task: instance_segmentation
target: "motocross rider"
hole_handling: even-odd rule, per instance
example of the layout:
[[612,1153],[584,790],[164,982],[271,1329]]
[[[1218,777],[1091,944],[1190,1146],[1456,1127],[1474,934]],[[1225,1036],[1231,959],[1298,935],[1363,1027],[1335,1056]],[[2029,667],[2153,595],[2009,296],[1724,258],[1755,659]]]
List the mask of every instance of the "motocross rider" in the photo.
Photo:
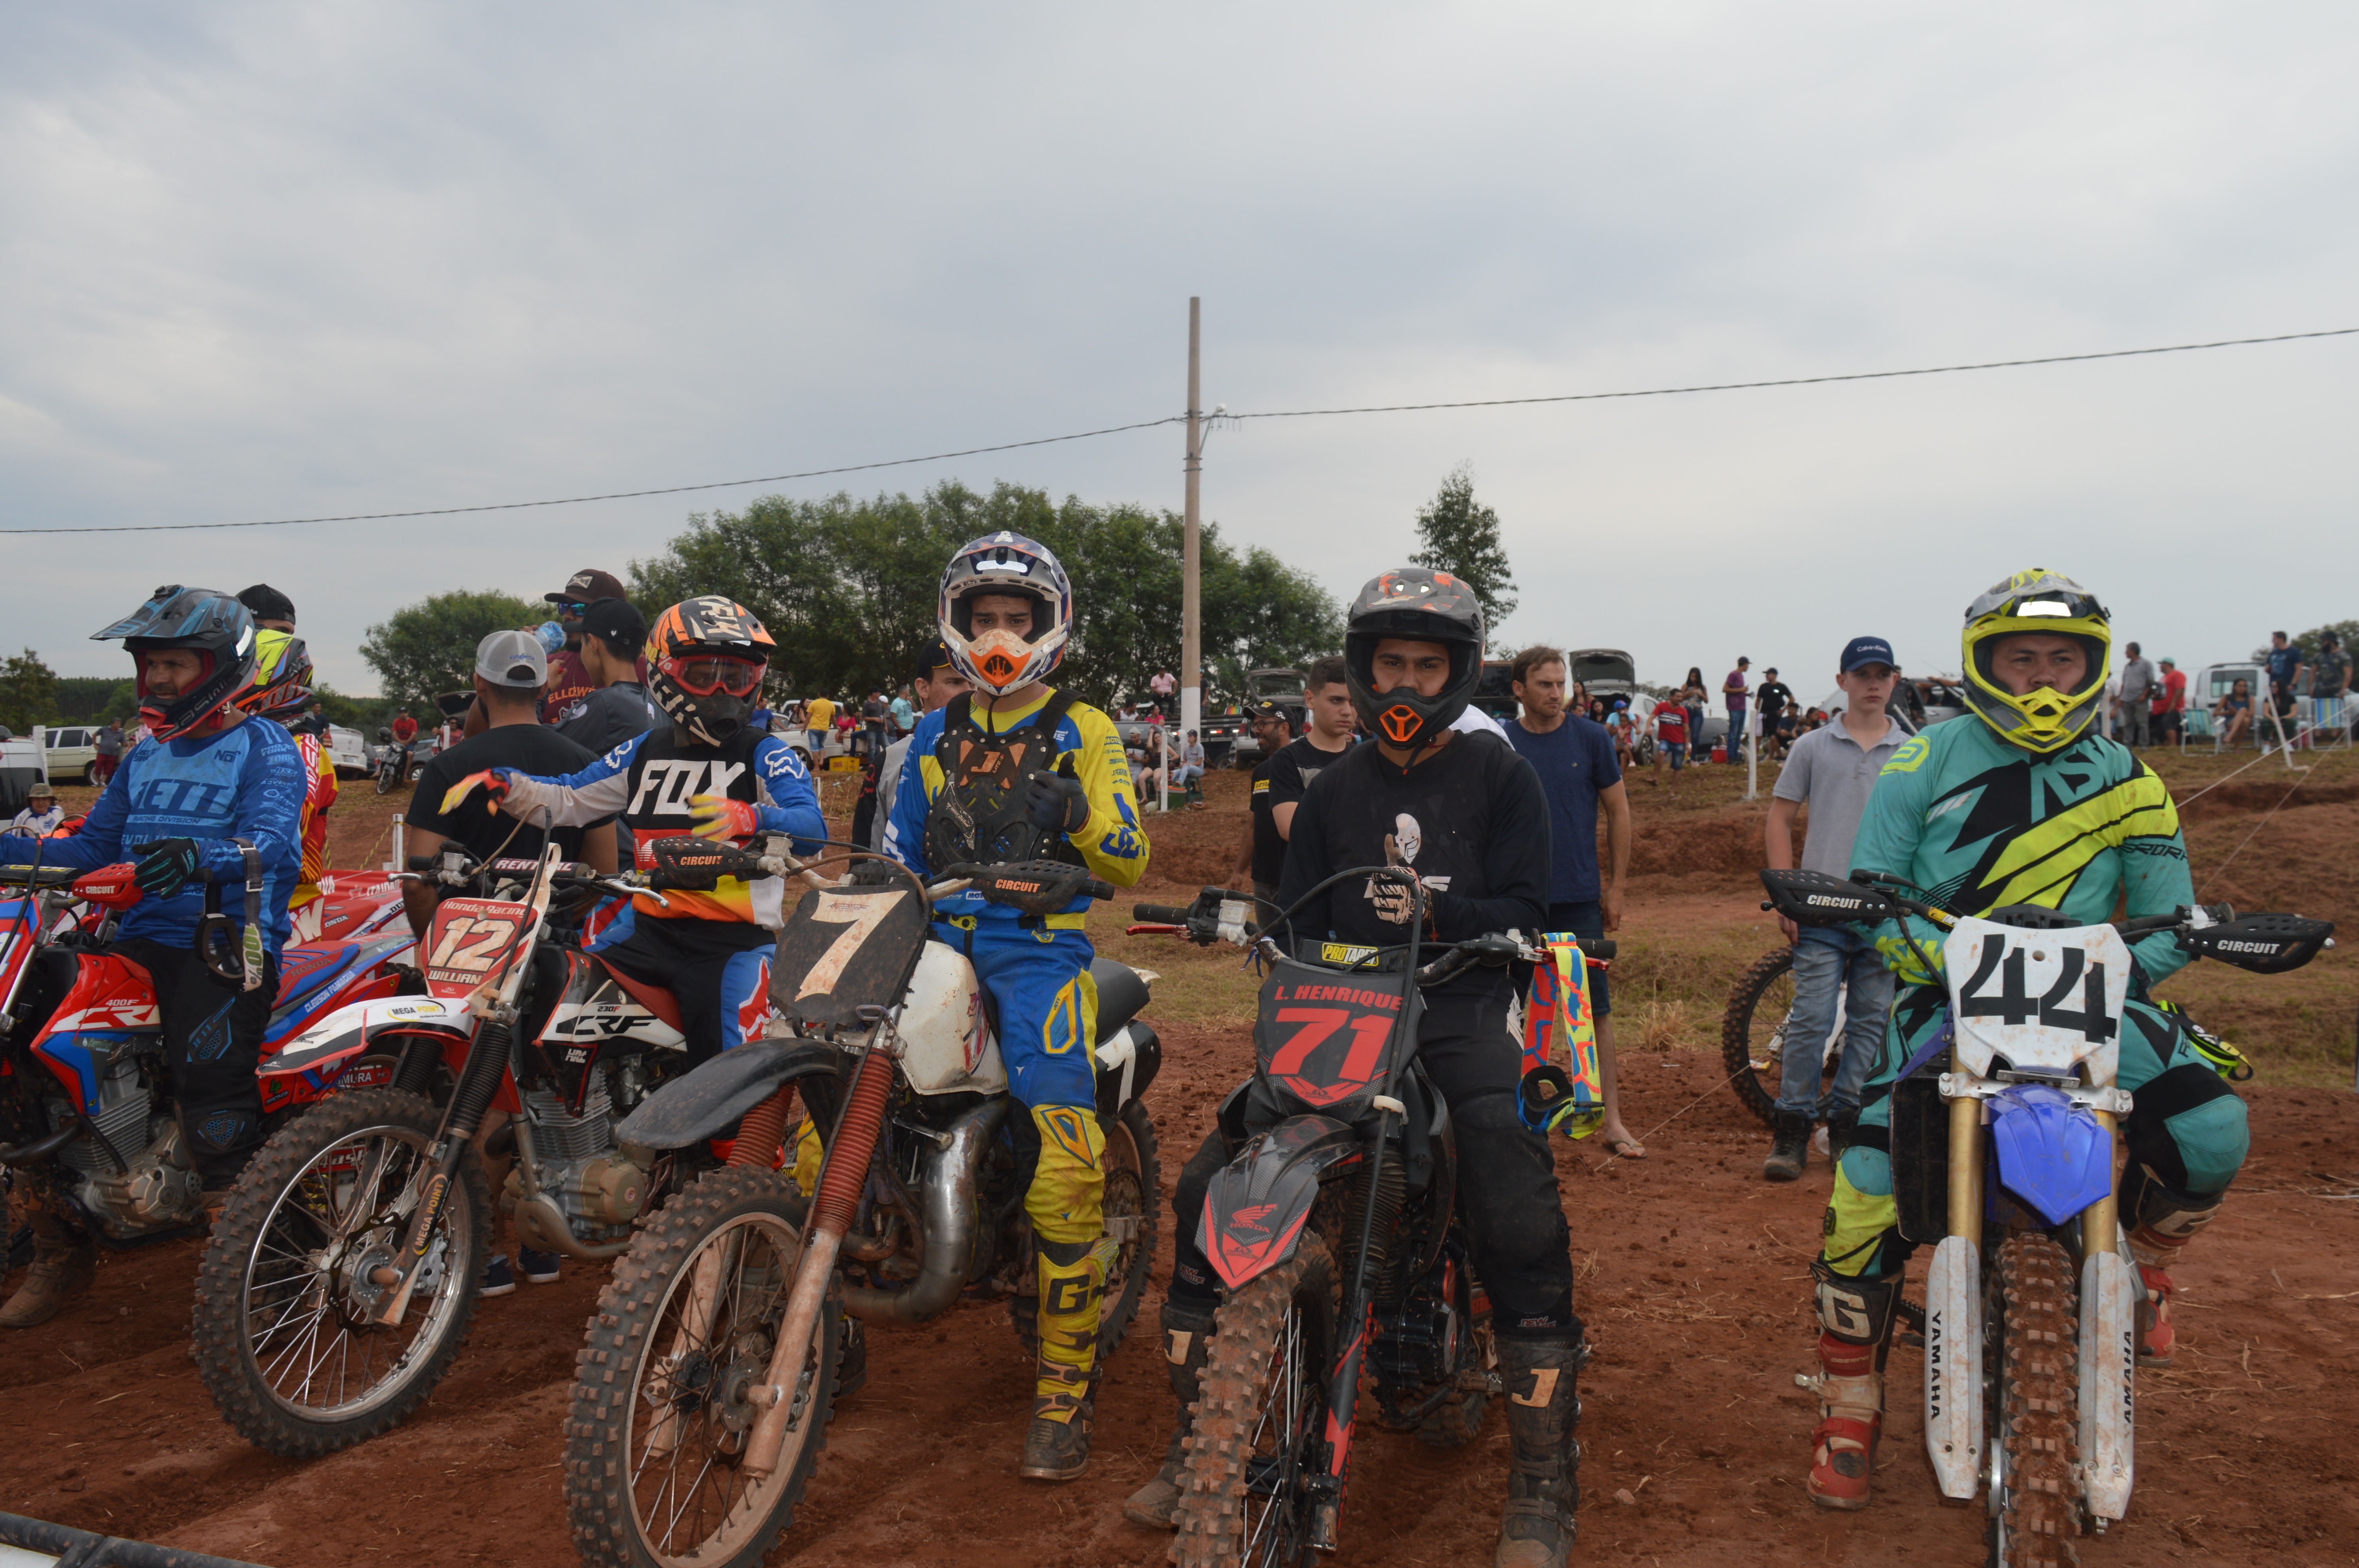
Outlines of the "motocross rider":
[[[965,545],[943,571],[938,607],[939,631],[954,667],[973,687],[916,725],[887,825],[886,851],[921,877],[953,864],[1062,860],[1119,886],[1136,884],[1149,859],[1119,733],[1103,713],[1043,683],[1060,662],[1073,624],[1072,589],[1053,554],[1031,539],[1004,531]],[[1087,1469],[1100,1295],[1114,1247],[1102,1224],[1103,1135],[1095,1110],[1093,947],[1083,933],[1086,896],[1057,914],[1035,917],[964,892],[937,903],[937,935],[967,956],[998,1008],[998,1041],[1014,1097],[1031,1110],[1019,1138],[1038,1147],[1025,1205],[1036,1237],[1039,1343],[1033,1415],[1018,1474],[1036,1480],[1071,1481]]]
[[[289,899],[290,940],[300,944],[319,937],[323,903],[319,883],[327,868],[327,814],[338,798],[339,785],[326,736],[304,721],[314,670],[304,641],[288,631],[266,626],[255,633],[255,671],[251,685],[233,699],[233,706],[246,716],[272,719],[288,729],[299,748],[306,787],[301,814],[301,860],[298,880]],[[251,610],[255,588],[240,597]]]
[[[447,815],[478,787],[512,818],[572,827],[616,817],[634,833],[639,869],[653,866],[653,841],[689,833],[741,843],[765,833],[787,833],[807,853],[827,834],[817,795],[799,758],[783,741],[746,726],[751,697],[759,689],[774,642],[756,616],[724,596],[703,596],[678,603],[660,614],[646,645],[649,693],[671,722],[625,741],[583,770],[560,777],[538,777],[504,767],[470,774],[451,786],[440,809]],[[584,925],[585,946],[634,978],[669,989],[679,1004],[690,1067],[758,1033],[768,1013],[769,959],[783,916],[783,879],[724,879],[713,892],[667,892],[668,907],[646,896],[603,904]]]
[[[212,590],[170,585],[92,640],[124,640],[135,661],[140,717],[149,736],[125,758],[75,837],[40,840],[0,838],[0,863],[27,864],[38,849],[43,862],[86,871],[133,859],[141,900],[124,914],[109,951],[145,970],[151,981],[171,1067],[175,1116],[188,1161],[201,1178],[207,1214],[215,1210],[261,1138],[261,1106],[255,1071],[277,988],[277,955],[288,934],[288,899],[299,875],[304,779],[297,743],[277,723],[249,722],[232,702],[254,679],[256,633],[253,615],[237,600]],[[36,1259],[24,1283],[0,1312],[0,1326],[25,1327],[45,1321],[90,1280],[94,1253],[87,1237],[77,1241],[61,1201],[45,1186],[45,1165],[19,1167],[16,1178],[36,1234]],[[210,886],[222,889],[221,912],[239,926],[238,952],[259,950],[259,969],[248,968],[243,984],[216,978],[194,946]],[[27,982],[47,989],[22,1015],[27,1039],[60,1000],[72,976],[47,970]]]
[[[1993,586],[1967,609],[1962,637],[1963,693],[1975,719],[1935,725],[1904,743],[1883,766],[1853,848],[1852,869],[1905,876],[1933,904],[1964,915],[2020,903],[2056,909],[2082,925],[2106,923],[2125,898],[2129,917],[2166,914],[2194,901],[2188,860],[2172,797],[2159,777],[2093,723],[2104,699],[2110,640],[2106,610],[2072,579],[2036,568]],[[1875,926],[1875,942],[1898,983],[1880,1060],[1867,1083],[1856,1139],[1838,1160],[1816,1277],[1822,1400],[1807,1488],[1822,1508],[1866,1506],[1882,1410],[1882,1371],[1909,1245],[1898,1234],[1889,1136],[1892,1090],[1899,1067],[1946,1023],[1948,990],[1918,951],[1940,963],[1941,932],[1917,916]],[[2123,1125],[2129,1153],[2119,1205],[2145,1286],[2138,1355],[2163,1363],[2172,1353],[2169,1266],[2216,1210],[2247,1152],[2246,1107],[2194,1047],[2180,1013],[2150,1001],[2147,989],[2189,961],[2167,932],[2136,941],[2116,1080],[2136,1100]]]
[[[1544,790],[1531,764],[1493,733],[1452,731],[1482,675],[1485,630],[1481,606],[1466,584],[1449,574],[1401,568],[1370,580],[1353,602],[1345,632],[1345,684],[1374,743],[1353,747],[1318,773],[1294,814],[1277,903],[1287,909],[1336,871],[1386,864],[1414,871],[1428,890],[1426,942],[1443,944],[1512,929],[1536,934],[1546,922],[1549,829]],[[1477,1272],[1490,1295],[1513,1458],[1495,1562],[1499,1568],[1562,1568],[1573,1540],[1577,1502],[1576,1377],[1586,1357],[1582,1323],[1573,1311],[1570,1237],[1549,1144],[1523,1129],[1516,1106],[1521,1050],[1509,1027],[1510,971],[1478,966],[1427,992],[1419,1054],[1457,1126],[1459,1195]],[[1175,1265],[1162,1319],[1179,1422],[1160,1473],[1125,1505],[1134,1521],[1169,1526],[1179,1498],[1182,1440],[1207,1356],[1220,1287],[1196,1240],[1208,1183],[1230,1154],[1217,1128],[1183,1170],[1174,1200]],[[1296,938],[1395,947],[1406,942],[1411,906],[1407,889],[1371,879],[1321,894],[1293,917]]]

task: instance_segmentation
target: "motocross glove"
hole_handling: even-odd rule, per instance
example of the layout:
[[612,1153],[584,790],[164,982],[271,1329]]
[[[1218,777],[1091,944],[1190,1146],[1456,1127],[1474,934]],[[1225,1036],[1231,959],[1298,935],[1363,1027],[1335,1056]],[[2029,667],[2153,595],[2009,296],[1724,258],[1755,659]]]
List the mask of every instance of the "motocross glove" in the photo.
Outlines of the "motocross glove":
[[718,839],[734,839],[752,836],[760,831],[756,808],[749,803],[719,795],[701,794],[690,797],[690,804],[694,822],[692,832],[699,837]]
[[1070,836],[1080,832],[1088,821],[1091,807],[1085,788],[1076,777],[1037,770],[1030,774],[1027,786],[1027,801],[1029,818],[1039,828]]
[[446,792],[440,807],[440,814],[447,816],[475,790],[482,789],[486,795],[485,813],[495,813],[510,794],[512,769],[490,769],[469,774],[453,784]]
[[196,873],[201,857],[197,842],[182,837],[133,845],[134,849],[143,856],[135,867],[134,881],[145,896],[158,900],[171,899]]

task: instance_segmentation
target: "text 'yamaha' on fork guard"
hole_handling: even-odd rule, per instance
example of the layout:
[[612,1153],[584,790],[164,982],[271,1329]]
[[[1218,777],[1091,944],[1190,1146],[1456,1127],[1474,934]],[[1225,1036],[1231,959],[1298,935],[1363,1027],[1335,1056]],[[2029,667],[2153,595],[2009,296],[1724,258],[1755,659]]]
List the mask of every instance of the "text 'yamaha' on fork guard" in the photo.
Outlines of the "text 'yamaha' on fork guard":
[[[1176,1509],[1174,1560],[1185,1568],[1288,1563],[1337,1544],[1363,1367],[1379,1332],[1387,1345],[1375,1364],[1387,1423],[1417,1430],[1454,1393],[1462,1396],[1450,1428],[1428,1441],[1464,1441],[1467,1405],[1477,1426],[1490,1390],[1461,1256],[1446,1245],[1454,1228],[1454,1152],[1446,1110],[1413,1064],[1423,984],[1442,978],[1419,969],[1424,893],[1412,876],[1391,873],[1413,904],[1409,945],[1388,964],[1373,953],[1344,968],[1274,956],[1261,995],[1254,1078],[1223,1105],[1222,1127],[1240,1152],[1212,1178],[1198,1223],[1200,1247],[1227,1291],[1217,1314]],[[1332,878],[1306,898],[1340,881],[1386,872],[1361,867]]]

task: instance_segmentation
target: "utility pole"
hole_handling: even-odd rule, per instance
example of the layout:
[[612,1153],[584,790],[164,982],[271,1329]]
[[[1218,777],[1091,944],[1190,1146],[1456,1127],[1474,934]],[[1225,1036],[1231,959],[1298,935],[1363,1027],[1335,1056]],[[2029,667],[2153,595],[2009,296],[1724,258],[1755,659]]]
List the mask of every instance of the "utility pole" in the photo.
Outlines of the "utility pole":
[[1182,665],[1180,719],[1176,735],[1167,737],[1167,743],[1182,743],[1188,731],[1201,730],[1201,679],[1200,549],[1200,492],[1202,428],[1200,401],[1201,297],[1190,297],[1189,319],[1184,507]]

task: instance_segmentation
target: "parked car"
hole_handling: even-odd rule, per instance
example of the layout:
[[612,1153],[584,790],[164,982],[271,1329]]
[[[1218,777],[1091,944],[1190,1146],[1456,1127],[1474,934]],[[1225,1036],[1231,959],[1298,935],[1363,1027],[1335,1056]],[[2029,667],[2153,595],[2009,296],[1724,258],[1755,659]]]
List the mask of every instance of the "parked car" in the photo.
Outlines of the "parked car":
[[95,783],[95,740],[98,726],[65,726],[61,727],[40,727],[36,730],[41,737],[47,777],[52,784],[68,783],[89,784]]
[[372,770],[368,748],[361,730],[349,727],[330,725],[324,733],[333,770],[340,778],[357,778],[368,776]]
[[0,821],[4,821],[25,807],[31,787],[43,780],[41,746],[32,737],[0,739]]

